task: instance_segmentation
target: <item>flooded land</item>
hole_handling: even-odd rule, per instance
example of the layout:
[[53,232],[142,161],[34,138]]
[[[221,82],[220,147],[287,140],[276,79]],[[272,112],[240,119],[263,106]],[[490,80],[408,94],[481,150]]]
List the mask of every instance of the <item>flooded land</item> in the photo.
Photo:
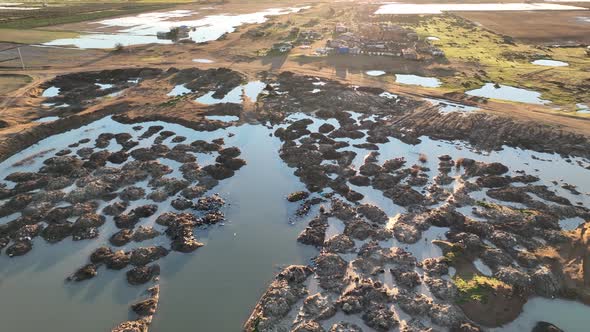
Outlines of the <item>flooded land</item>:
[[[440,331],[586,331],[590,305],[590,93],[590,51],[580,30],[590,31],[590,5],[584,1],[551,1],[494,3],[402,2],[227,2],[130,3],[0,3],[0,257],[1,331],[52,331],[127,332],[168,331],[329,332]],[[566,22],[554,31],[528,29],[525,23],[543,18],[553,29],[550,12]],[[522,21],[524,30],[511,35],[501,23],[505,13]]]

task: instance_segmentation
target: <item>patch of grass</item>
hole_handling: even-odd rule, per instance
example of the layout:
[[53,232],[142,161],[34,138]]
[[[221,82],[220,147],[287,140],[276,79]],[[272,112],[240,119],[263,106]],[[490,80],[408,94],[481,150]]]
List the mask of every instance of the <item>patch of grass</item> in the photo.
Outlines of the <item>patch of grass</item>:
[[537,212],[533,210],[527,209],[515,209],[519,212],[527,216],[532,216],[537,215]]
[[453,244],[450,249],[450,251],[446,252],[443,257],[446,262],[450,265],[452,265],[461,257],[463,253],[463,248],[458,245]]
[[182,96],[177,96],[170,99],[158,105],[160,107],[170,107],[174,106],[179,102],[183,100],[188,97],[185,95],[180,95]]
[[0,42],[6,42],[28,44],[39,44],[53,40],[57,39],[72,38],[79,36],[79,34],[71,32],[59,31],[40,30],[32,29],[25,30],[19,29],[0,29]]
[[510,288],[510,286],[498,279],[489,277],[476,275],[471,279],[466,280],[456,276],[453,280],[459,291],[460,295],[458,302],[463,303],[470,301],[482,302],[486,303],[489,294],[500,288]]
[[[507,85],[534,90],[542,94],[541,98],[548,100],[573,112],[576,103],[590,102],[590,97],[584,92],[590,79],[590,73],[587,69],[590,65],[590,57],[586,56],[584,48],[545,48],[516,42],[511,39],[484,29],[462,18],[451,15],[442,15],[435,17],[430,17],[410,26],[423,37],[435,36],[441,39],[433,43],[442,49],[453,67],[459,68],[456,75],[442,78],[445,88],[462,92],[482,86],[485,82],[496,82]],[[544,67],[531,64],[531,61],[540,58],[549,58],[570,63],[569,67]]]
[[475,205],[488,209],[492,209],[496,207],[496,205],[492,203],[490,203],[483,201],[477,201],[476,200]]

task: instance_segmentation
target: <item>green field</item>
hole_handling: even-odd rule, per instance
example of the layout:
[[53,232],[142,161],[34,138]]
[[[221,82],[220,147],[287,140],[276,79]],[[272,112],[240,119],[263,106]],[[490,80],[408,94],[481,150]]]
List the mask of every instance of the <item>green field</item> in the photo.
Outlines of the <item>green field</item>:
[[[576,103],[584,103],[590,101],[587,92],[587,85],[590,80],[590,58],[585,53],[585,49],[581,47],[573,48],[550,48],[520,43],[477,26],[459,17],[447,15],[427,18],[412,26],[422,37],[435,36],[441,40],[433,42],[444,51],[452,66],[458,69],[456,76],[442,78],[446,88],[458,91],[464,91],[480,87],[487,82],[497,82],[502,84],[525,88],[541,92],[542,97],[568,110],[574,110]],[[569,63],[569,67],[544,67],[531,64],[531,61],[540,58],[548,58]]]
[[[98,3],[85,3],[61,2],[48,5],[37,10],[26,10],[0,11],[0,28],[19,29],[27,29],[94,20],[123,15],[137,14],[142,12],[158,10],[172,7],[176,2],[164,3],[126,3],[120,2],[106,3],[102,2]],[[32,6],[29,2],[24,6]]]

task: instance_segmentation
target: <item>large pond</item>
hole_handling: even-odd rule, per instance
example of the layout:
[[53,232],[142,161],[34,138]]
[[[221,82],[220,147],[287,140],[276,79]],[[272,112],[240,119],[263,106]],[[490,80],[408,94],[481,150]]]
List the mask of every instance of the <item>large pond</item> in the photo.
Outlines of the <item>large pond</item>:
[[472,90],[465,92],[469,95],[488,98],[511,101],[534,104],[545,104],[550,103],[550,101],[541,99],[541,93],[535,91],[503,85],[496,86],[494,83],[486,83],[484,86],[478,89]]
[[[305,188],[291,169],[278,157],[282,142],[271,134],[280,126],[285,127],[288,123],[272,126],[246,124],[207,132],[197,131],[177,124],[161,122],[146,122],[138,124],[121,124],[108,117],[82,127],[50,137],[0,163],[0,180],[16,171],[37,171],[42,165],[42,161],[73,142],[90,139],[78,147],[91,147],[100,133],[130,133],[136,140],[142,131],[132,128],[140,124],[144,128],[159,125],[190,141],[223,138],[226,146],[239,147],[247,164],[232,177],[223,181],[208,193],[219,193],[228,203],[223,209],[228,221],[223,224],[197,230],[196,237],[206,245],[191,254],[172,253],[158,262],[162,266],[160,303],[151,331],[178,331],[193,327],[203,331],[238,331],[275,273],[283,266],[296,263],[310,263],[310,258],[318,253],[316,249],[298,244],[296,238],[316,209],[308,217],[294,218],[295,206],[285,200],[287,194]],[[108,244],[108,238],[115,229],[112,217],[108,217],[98,239],[83,241],[66,240],[52,246],[40,238],[34,239],[34,250],[25,256],[16,258],[0,255],[1,276],[0,291],[6,304],[0,312],[3,329],[7,331],[34,332],[51,327],[51,331],[106,331],[119,322],[128,319],[128,304],[136,300],[145,287],[128,286],[123,273],[101,269],[97,278],[81,283],[64,283],[64,278],[87,261],[88,255],[97,247]],[[590,204],[588,195],[576,196],[551,181],[575,183],[581,192],[590,190],[590,171],[557,155],[510,148],[483,154],[460,142],[438,141],[423,137],[421,143],[411,146],[396,139],[379,145],[378,163],[396,157],[404,157],[410,165],[419,162],[423,153],[431,157],[423,163],[430,178],[437,174],[438,155],[449,154],[454,158],[465,157],[488,162],[495,161],[510,165],[510,175],[518,175],[511,170],[519,170],[542,177],[540,182],[568,199]],[[583,330],[588,312],[578,307],[571,311],[569,302],[531,302],[521,320],[514,323],[518,330],[531,327],[537,316],[560,325],[563,320],[555,313],[566,312],[570,323],[562,325],[569,331]],[[394,204],[372,187],[350,187],[366,196],[360,202],[377,204],[391,217],[406,212],[405,208]],[[409,246],[391,239],[389,246],[403,246],[419,259],[441,256],[441,249],[423,240]],[[334,119],[322,120],[303,114],[291,114],[286,122],[307,119],[314,122],[307,128],[315,133],[322,124],[339,125]],[[362,139],[340,139],[351,144],[347,149],[357,153],[352,165],[358,170],[369,151],[352,145],[367,142]],[[431,227],[425,235],[429,239],[444,238],[445,228]],[[201,165],[212,164],[212,155],[193,153]],[[172,175],[178,176],[180,163],[167,159],[159,160],[174,169]],[[152,146],[155,137],[139,140],[136,149]],[[159,204],[158,214],[172,209],[169,199]],[[350,113],[357,122],[367,118],[362,114]],[[129,209],[148,202],[143,199],[132,203]],[[160,237],[150,243],[166,245],[166,240]],[[180,143],[166,139],[165,144],[171,148]],[[342,228],[334,221],[330,229],[335,232]],[[114,143],[108,150],[117,151],[120,147]],[[145,222],[153,226],[155,217]],[[11,218],[1,218],[1,224]],[[35,313],[26,318],[23,313]]]
[[[206,16],[202,18],[193,18],[200,13],[189,10],[179,10],[164,12],[145,13],[134,16],[130,16],[105,20],[96,22],[97,27],[96,32],[85,34],[75,38],[58,39],[43,44],[54,46],[75,46],[79,48],[113,48],[120,43],[122,46],[155,43],[168,44],[173,42],[167,39],[158,39],[157,32],[168,32],[170,28],[182,26],[190,27],[189,38],[195,42],[205,42],[215,40],[227,33],[231,33],[239,26],[246,24],[264,23],[268,16],[281,15],[298,12],[308,7],[290,7],[288,8],[273,8],[253,13],[236,15],[226,14]],[[114,33],[104,33],[99,31],[106,28],[115,29]]]
[[[238,146],[248,164],[239,171],[239,175],[224,181],[212,191],[224,197],[228,203],[225,212],[228,222],[198,232],[197,238],[206,245],[190,255],[174,253],[159,263],[162,267],[160,311],[154,323],[153,331],[175,331],[192,325],[208,331],[233,331],[239,329],[265,287],[283,265],[307,263],[309,258],[317,253],[313,248],[296,244],[296,236],[307,223],[303,220],[293,225],[289,223],[292,213],[285,198],[290,192],[305,189],[298,179],[279,157],[280,140],[268,138],[272,130],[260,125],[243,125],[238,128],[222,129],[212,132],[199,132],[179,125],[159,122],[146,122],[142,126],[164,125],[166,129],[194,140],[201,139],[209,141],[216,138],[224,138],[227,146]],[[0,313],[4,329],[12,331],[38,331],[49,326],[56,331],[106,331],[128,317],[128,304],[138,298],[145,288],[128,286],[123,272],[101,270],[98,277],[86,283],[64,283],[65,277],[86,263],[89,254],[97,247],[108,244],[108,230],[114,231],[111,218],[101,231],[101,238],[90,241],[76,241],[66,240],[52,246],[38,237],[34,243],[34,250],[28,255],[14,259],[0,254],[1,276],[0,291],[5,299],[12,299]],[[36,171],[41,167],[42,160],[48,157],[34,159],[27,166],[13,167],[14,163],[28,156],[36,155],[54,147],[61,148],[85,138],[95,138],[103,132],[124,132],[140,134],[132,129],[133,125],[126,125],[107,118],[83,127],[46,139],[3,162],[0,169],[0,179],[17,170]],[[170,201],[159,203],[161,212],[170,209]],[[139,147],[153,144],[153,138],[140,141]],[[204,163],[212,157],[197,154],[200,163]],[[35,316],[24,319],[23,312],[35,312]],[[169,160],[163,161],[177,170],[178,164]],[[146,204],[147,200],[140,200],[133,205]],[[155,244],[164,244],[164,239]]]

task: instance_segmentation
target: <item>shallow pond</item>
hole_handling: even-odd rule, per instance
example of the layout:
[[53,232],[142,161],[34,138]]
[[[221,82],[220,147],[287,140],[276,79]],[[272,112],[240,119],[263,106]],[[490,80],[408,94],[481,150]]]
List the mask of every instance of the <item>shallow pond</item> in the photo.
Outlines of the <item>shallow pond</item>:
[[474,96],[511,101],[534,104],[545,104],[550,103],[550,101],[541,99],[541,93],[535,91],[503,85],[496,86],[492,83],[486,83],[484,86],[478,89],[467,91],[466,94]]
[[53,97],[57,96],[60,92],[60,88],[53,86],[52,86],[43,91],[42,96],[46,98]]
[[424,87],[434,88],[438,87],[442,84],[439,79],[434,77],[427,77],[415,75],[396,74],[396,82],[400,84],[411,85],[416,85]]
[[192,91],[184,86],[184,84],[181,85],[177,85],[166,95],[175,97],[176,96],[180,96],[186,94],[193,92]]
[[365,73],[370,76],[376,77],[385,75],[386,73],[385,71],[377,70],[369,70],[371,71],[366,71]]
[[566,62],[554,60],[546,59],[542,59],[540,60],[536,60],[532,62],[532,64],[541,66],[558,67],[563,67],[568,66],[570,65]]
[[[119,44],[124,46],[153,43],[170,44],[171,40],[158,38],[156,33],[169,31],[172,27],[185,26],[190,27],[189,38],[196,42],[214,41],[226,33],[231,33],[239,26],[246,24],[264,23],[268,16],[281,15],[297,12],[308,7],[291,7],[289,8],[273,8],[253,13],[236,15],[227,14],[206,16],[202,18],[190,19],[199,13],[189,10],[179,10],[164,12],[145,13],[134,16],[130,16],[105,20],[93,23],[99,25],[94,33],[85,34],[75,38],[58,39],[46,43],[43,45],[62,46],[75,46],[79,48],[113,48]],[[108,34],[99,31],[103,28],[117,28],[116,32]]]

